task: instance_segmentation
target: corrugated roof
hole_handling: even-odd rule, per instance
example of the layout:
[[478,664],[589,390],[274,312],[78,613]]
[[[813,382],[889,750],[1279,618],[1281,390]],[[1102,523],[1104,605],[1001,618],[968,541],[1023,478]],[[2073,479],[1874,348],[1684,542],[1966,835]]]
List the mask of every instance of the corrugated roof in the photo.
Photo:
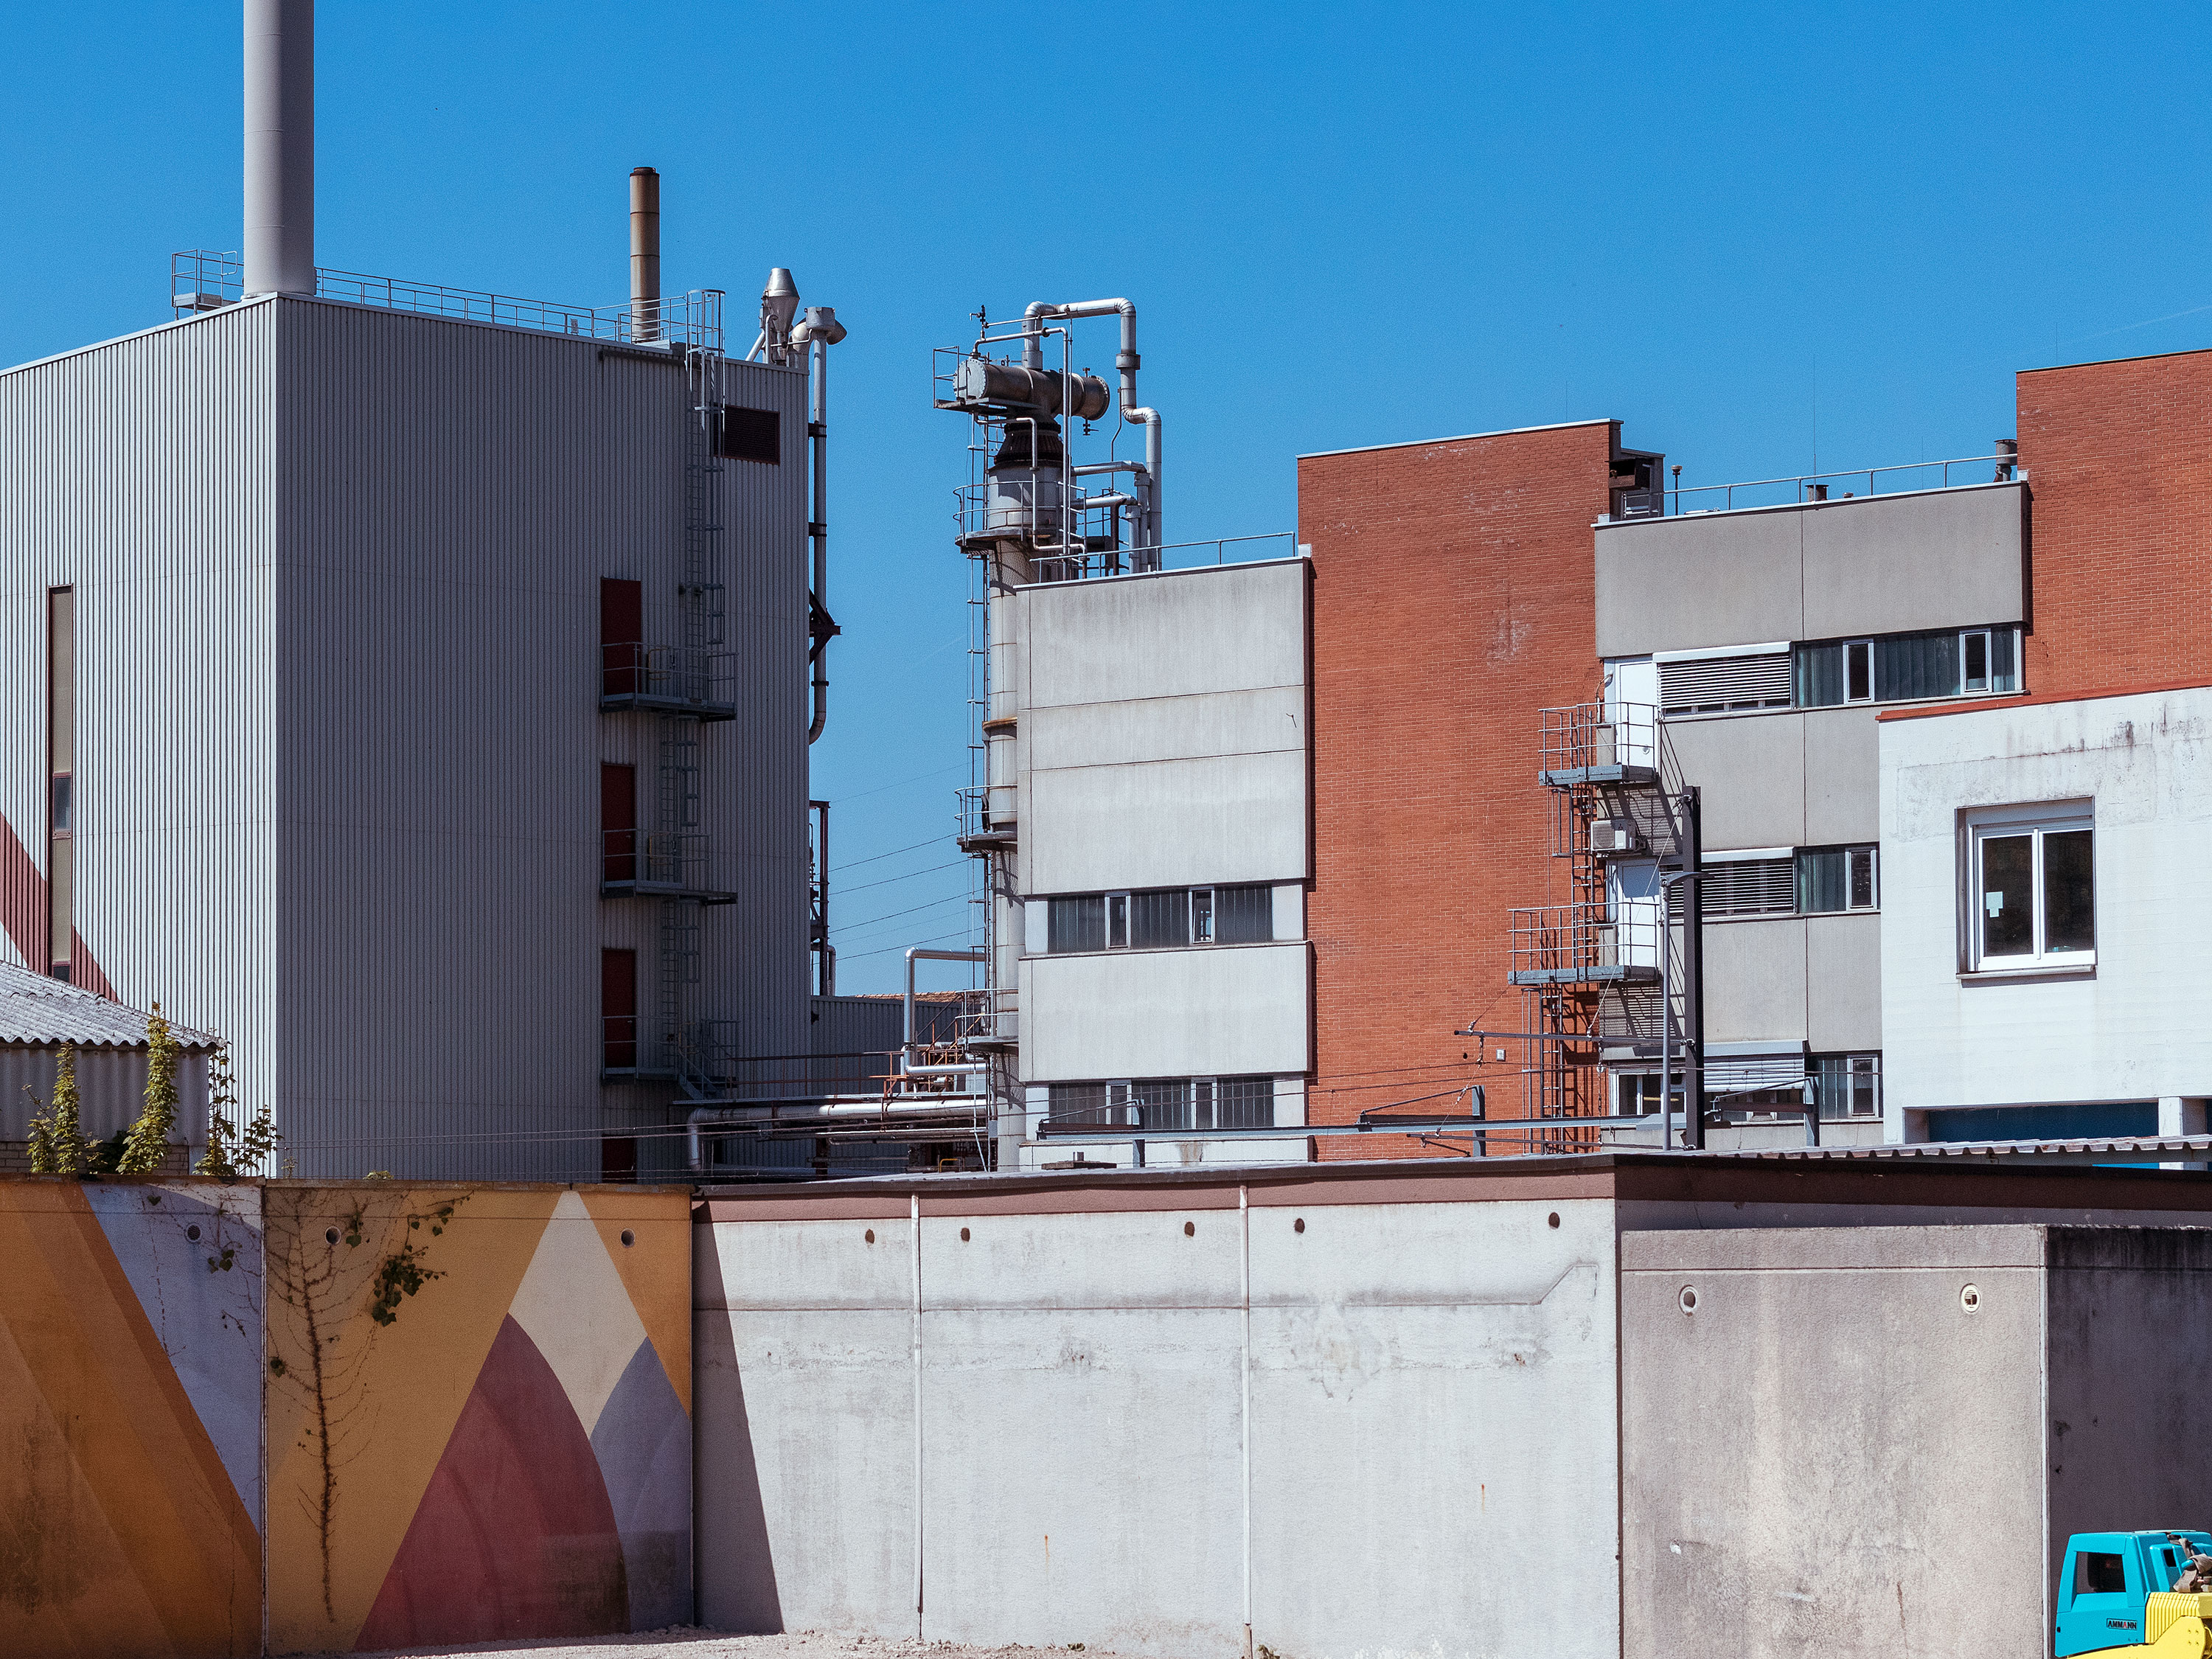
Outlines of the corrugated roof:
[[[87,1047],[138,1047],[146,1042],[148,1014],[70,985],[13,965],[0,963],[0,1044],[45,1047],[67,1042]],[[180,1026],[172,1026],[177,1040],[186,1048],[213,1048],[217,1041],[213,1036]]]

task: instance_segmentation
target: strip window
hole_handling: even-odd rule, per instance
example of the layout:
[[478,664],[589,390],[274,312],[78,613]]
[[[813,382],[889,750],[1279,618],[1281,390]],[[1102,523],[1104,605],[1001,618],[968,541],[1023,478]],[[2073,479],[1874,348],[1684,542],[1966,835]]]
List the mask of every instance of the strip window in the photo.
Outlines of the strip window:
[[1804,708],[2008,694],[2019,690],[2020,630],[2016,625],[1996,625],[1797,644],[1792,650],[1795,706]]
[[1272,1127],[1273,1123],[1274,1080],[1269,1076],[1137,1079],[1050,1085],[1048,1089],[1048,1122],[1053,1128],[1122,1127],[1152,1133]]
[[2077,808],[2039,817],[2027,814],[1992,815],[1968,824],[1966,913],[1962,919],[1969,968],[1985,971],[2082,967],[2095,962],[2094,823],[2092,814]]
[[1047,900],[1047,952],[1061,953],[1129,949],[1141,950],[1269,942],[1273,939],[1273,886],[1267,884],[1159,890],[1054,897]]
[[48,592],[47,714],[48,791],[47,889],[48,975],[59,981],[70,981],[74,974],[76,860],[75,855],[76,708],[76,641],[74,589],[59,587]]

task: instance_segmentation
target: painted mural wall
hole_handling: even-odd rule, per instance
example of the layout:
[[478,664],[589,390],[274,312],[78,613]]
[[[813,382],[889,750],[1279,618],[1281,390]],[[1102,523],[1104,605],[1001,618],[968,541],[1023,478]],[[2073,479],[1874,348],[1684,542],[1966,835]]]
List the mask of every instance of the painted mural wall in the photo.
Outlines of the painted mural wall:
[[260,1413],[262,1348],[258,1192],[251,1187],[38,1179],[0,1182],[0,1645],[11,1654],[228,1656],[258,1654],[261,1645]]
[[0,1242],[15,1268],[0,1279],[0,1623],[9,1654],[249,1655],[353,1650],[613,1633],[690,1621],[690,1200],[684,1192],[632,1188],[0,1180]]

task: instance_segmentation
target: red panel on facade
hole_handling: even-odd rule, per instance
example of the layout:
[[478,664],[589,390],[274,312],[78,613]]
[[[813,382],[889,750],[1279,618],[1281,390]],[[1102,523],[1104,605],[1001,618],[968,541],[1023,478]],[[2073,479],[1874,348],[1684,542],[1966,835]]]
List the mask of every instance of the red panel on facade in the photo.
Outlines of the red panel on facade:
[[600,584],[600,626],[605,695],[623,695],[639,690],[643,637],[641,581],[627,579],[603,578]]
[[626,764],[602,763],[603,881],[624,882],[637,878],[637,819],[635,767]]
[[[1300,459],[1298,539],[1310,545],[1315,574],[1312,668],[1315,881],[1308,921],[1315,953],[1316,1065],[1310,1121],[1351,1122],[1364,1109],[1451,1109],[1459,1088],[1485,1084],[1493,1118],[1519,1115],[1519,1066],[1478,1063],[1483,1050],[1453,1032],[1471,1024],[1517,1029],[1520,994],[1508,985],[1510,908],[1565,899],[1566,874],[1549,855],[1547,797],[1538,781],[1540,710],[1599,696],[1601,670],[1595,652],[1595,520],[1608,510],[1613,425],[1597,422]],[[1435,1156],[1440,1149],[1403,1138],[1333,1137],[1316,1139],[1321,1158]]]
[[603,1065],[608,1070],[629,1070],[637,1065],[637,1004],[635,951],[625,949],[602,949]]

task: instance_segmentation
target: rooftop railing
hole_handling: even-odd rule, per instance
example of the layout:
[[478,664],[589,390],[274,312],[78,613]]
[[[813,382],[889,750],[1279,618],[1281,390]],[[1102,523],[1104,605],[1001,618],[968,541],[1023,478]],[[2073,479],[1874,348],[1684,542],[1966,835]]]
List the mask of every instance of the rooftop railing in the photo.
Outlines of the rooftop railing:
[[[1984,455],[1704,486],[1677,487],[1644,493],[1662,496],[1668,515],[1736,510],[1961,486],[1968,483],[2010,482],[2017,477],[2016,455],[2008,451]],[[1990,468],[1990,476],[1973,477],[1965,469]],[[1863,483],[1864,489],[1842,487]]]
[[[629,303],[594,307],[320,267],[316,270],[316,296],[465,321],[483,322],[623,344],[690,346],[714,351],[723,349],[722,289],[695,289],[643,305]],[[171,307],[177,314],[210,311],[239,301],[243,293],[242,262],[236,252],[193,249],[172,254]]]

